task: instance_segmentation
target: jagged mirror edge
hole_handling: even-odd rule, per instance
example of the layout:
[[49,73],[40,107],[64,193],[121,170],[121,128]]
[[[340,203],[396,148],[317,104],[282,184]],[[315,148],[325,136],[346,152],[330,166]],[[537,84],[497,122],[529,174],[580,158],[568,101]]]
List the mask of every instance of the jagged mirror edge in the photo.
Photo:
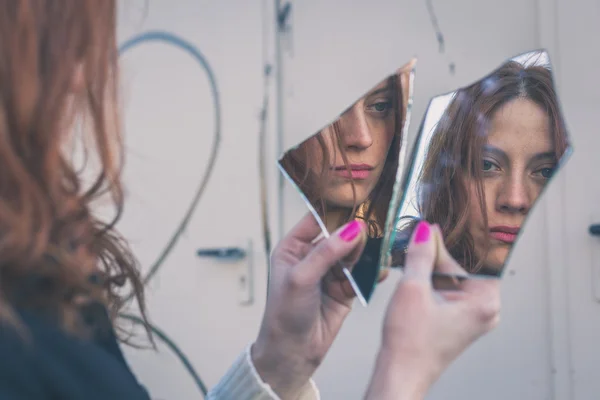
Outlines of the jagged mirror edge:
[[[391,246],[395,237],[396,215],[399,208],[403,202],[405,187],[404,183],[407,158],[406,158],[408,143],[408,131],[409,131],[414,99],[414,82],[416,71],[416,59],[412,65],[410,70],[408,87],[409,91],[406,111],[406,115],[402,132],[401,144],[397,171],[391,200],[388,207],[388,211],[384,233],[384,239],[380,251],[380,263],[379,268],[389,268],[391,265]],[[411,158],[408,159],[409,162],[414,156],[411,151]],[[373,285],[377,285],[376,281]]]
[[[296,193],[298,193],[306,206],[317,222],[321,230],[321,234],[315,238],[315,242],[321,238],[328,238],[330,235],[322,219],[319,215],[303,192],[287,172],[281,162],[283,156],[277,161],[277,165],[280,171],[288,182],[292,185]],[[349,282],[360,303],[365,307],[367,306],[368,302],[361,292],[359,287],[348,268],[345,267],[341,269]],[[288,151],[292,150],[296,147],[292,147]]]
[[[277,163],[278,168],[285,178],[292,186],[299,195],[309,210],[316,220],[318,224],[321,229],[322,235],[326,238],[330,236],[330,235],[324,223],[318,213],[308,199],[304,193],[296,183],[289,175],[283,166],[280,158]],[[289,149],[293,150],[294,148]]]
[[[557,163],[555,171],[547,183],[542,189],[533,206],[532,209],[524,219],[522,231],[527,229],[529,219],[532,215],[533,208],[537,206],[544,197],[546,193],[555,181],[558,175],[564,168],[574,152],[574,147],[573,138],[570,132],[563,110],[561,99],[556,81],[552,59],[547,49],[544,48],[522,53],[510,59],[516,60],[530,54],[538,52],[543,54],[547,60],[547,67],[552,77],[553,86],[556,96],[556,100],[559,115],[562,120],[565,129],[565,133],[567,141],[567,146],[559,161]],[[506,259],[501,273],[498,277],[502,278],[522,237],[522,233],[520,233]],[[471,276],[475,276],[479,278],[485,278],[485,276],[471,274]]]
[[397,232],[396,227],[400,218],[399,212],[405,201],[407,190],[415,165],[414,161],[418,153],[424,128],[425,120],[433,99],[428,104],[423,119],[420,124],[416,138],[413,143],[408,161],[408,167],[398,171],[397,186],[394,192],[397,196],[394,202],[393,209],[391,207],[389,212],[394,214],[388,214],[388,219],[391,219],[392,226],[390,230],[386,232],[387,238],[382,246],[382,267],[388,268],[395,267],[391,265],[391,255],[393,244],[395,241]]

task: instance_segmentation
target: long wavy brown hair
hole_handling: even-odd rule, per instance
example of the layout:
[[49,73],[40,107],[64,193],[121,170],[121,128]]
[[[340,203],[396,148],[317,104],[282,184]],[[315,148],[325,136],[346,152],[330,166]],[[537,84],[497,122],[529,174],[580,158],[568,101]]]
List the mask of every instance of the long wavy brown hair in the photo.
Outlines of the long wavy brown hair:
[[[481,169],[482,151],[487,139],[490,121],[496,111],[505,104],[517,98],[530,99],[544,109],[548,114],[556,159],[560,160],[568,147],[567,132],[561,114],[551,72],[548,67],[537,65],[527,66],[511,60],[482,80],[457,91],[434,131],[418,181],[419,191],[417,201],[419,218],[440,225],[449,252],[470,272],[492,273],[483,271],[483,260],[476,258],[473,239],[468,230],[469,207],[480,207],[487,228],[487,216]],[[401,237],[407,237],[417,223],[417,219],[407,219],[401,230],[405,232]],[[476,181],[477,199],[469,198],[467,185],[472,180]],[[394,266],[402,262],[395,260]]]
[[[349,163],[345,150],[344,139],[341,133],[342,128],[338,119],[327,128],[305,141],[293,150],[287,152],[281,160],[280,164],[322,218],[326,218],[328,207],[322,195],[329,178],[331,158],[335,158],[338,150],[345,165],[349,169]],[[402,83],[398,74],[390,76],[387,80],[388,87],[392,87],[392,107],[394,114],[394,134],[380,178],[370,195],[363,204],[357,204],[354,180],[350,179],[353,192],[354,204],[353,208],[348,210],[342,222],[347,222],[354,218],[362,219],[368,224],[370,237],[378,237],[382,236],[390,201],[392,197],[393,189],[398,166],[403,126],[406,114]],[[332,135],[331,143],[337,143],[331,156],[327,145],[325,135]],[[316,164],[319,159],[321,164],[319,172],[315,173],[309,166]]]
[[[120,179],[123,160],[118,113],[117,89],[118,85],[115,0],[2,0],[0,5],[0,308],[3,317],[19,323],[18,310],[31,310],[52,317],[67,331],[85,336],[90,330],[81,316],[81,309],[87,304],[100,302],[108,307],[112,318],[123,305],[116,290],[127,283],[131,284],[145,321],[143,290],[136,260],[114,227],[123,210],[123,192]],[[75,126],[82,127],[87,159],[95,162],[94,177],[88,169],[77,170],[68,149],[78,137]],[[107,224],[93,215],[92,202],[107,198],[117,212]],[[82,177],[85,171],[87,184]]]

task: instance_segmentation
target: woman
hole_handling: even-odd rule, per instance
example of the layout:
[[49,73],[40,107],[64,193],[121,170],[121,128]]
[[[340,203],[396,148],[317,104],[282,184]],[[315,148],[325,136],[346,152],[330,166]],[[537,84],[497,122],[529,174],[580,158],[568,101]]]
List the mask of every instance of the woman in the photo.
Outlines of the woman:
[[369,225],[369,237],[382,237],[398,167],[398,160],[409,92],[409,75],[414,65],[414,60],[375,87],[347,110],[333,123],[285,154],[280,163],[284,170],[304,194],[324,223],[330,233],[355,217],[364,220]]
[[[484,79],[457,92],[437,125],[428,148],[426,158],[418,180],[418,201],[420,218],[440,225],[449,251],[469,272],[490,275],[500,275],[507,257],[529,212],[557,166],[568,146],[567,136],[550,70],[542,66],[526,66],[511,60]],[[405,237],[414,225],[414,221],[403,228]]]
[[[145,316],[143,292],[136,260],[113,228],[123,205],[120,177],[121,160],[116,95],[118,72],[115,33],[115,0],[7,0],[0,3],[0,211],[0,399],[150,399],[125,362],[115,334],[116,314],[123,306],[118,289],[129,282],[136,289],[138,307]],[[347,224],[329,238],[313,243],[320,229],[310,214],[279,245],[272,255],[273,272],[268,303],[259,337],[208,397],[214,399],[287,398],[314,398],[318,396],[310,379],[348,314],[352,300],[342,289],[347,282],[336,280],[330,271],[339,262],[353,263],[366,240],[364,224],[356,221]],[[378,370],[370,390],[370,398],[387,398],[386,392],[394,389],[396,377],[402,377],[404,398],[421,395],[445,367],[469,344],[494,326],[498,312],[498,287],[482,289],[481,283],[467,282],[461,299],[449,298],[443,307],[429,284],[430,270],[440,263],[451,269],[459,268],[445,252],[436,229],[422,223],[409,250],[408,273],[390,304]],[[98,157],[99,172],[86,186],[66,154],[76,138],[71,132],[74,124],[84,122],[89,155]],[[92,214],[92,202],[109,193],[118,215],[107,225]],[[407,328],[417,326],[420,334],[443,331],[446,340],[427,344]],[[414,361],[412,352],[423,352],[423,358]]]

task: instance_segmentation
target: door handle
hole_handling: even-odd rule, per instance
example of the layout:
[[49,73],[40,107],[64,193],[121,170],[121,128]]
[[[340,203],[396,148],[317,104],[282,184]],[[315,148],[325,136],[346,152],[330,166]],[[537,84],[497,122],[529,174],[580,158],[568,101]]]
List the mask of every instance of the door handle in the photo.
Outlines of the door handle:
[[216,258],[221,260],[232,261],[237,261],[245,259],[247,254],[246,250],[238,247],[224,247],[220,248],[210,248],[198,249],[196,253],[200,257],[205,257]]
[[590,235],[595,236],[600,236],[600,224],[592,224],[591,226],[590,224],[589,231]]
[[254,304],[254,262],[253,243],[250,238],[246,249],[239,247],[226,247],[202,248],[195,250],[198,257],[215,259],[220,262],[237,262],[246,260],[244,269],[238,273],[238,298],[241,305],[247,306]]

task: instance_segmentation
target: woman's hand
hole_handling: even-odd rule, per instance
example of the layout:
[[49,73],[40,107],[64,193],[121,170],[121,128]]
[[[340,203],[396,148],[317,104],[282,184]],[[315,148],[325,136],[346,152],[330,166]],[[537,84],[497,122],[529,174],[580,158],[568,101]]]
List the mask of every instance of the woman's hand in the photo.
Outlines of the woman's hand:
[[350,311],[354,296],[351,286],[341,271],[342,266],[351,267],[355,264],[363,249],[366,241],[366,225],[358,221],[350,222],[327,238],[314,243],[322,232],[313,216],[308,213],[278,245],[271,258],[271,279],[264,317],[258,338],[252,348],[252,358],[259,375],[281,398],[292,398],[308,381],[322,361],[334,340],[344,320]]
[[444,246],[441,230],[422,221],[415,230],[408,251],[404,274],[389,304],[383,328],[382,344],[371,383],[367,395],[368,399],[422,399],[430,387],[447,367],[472,343],[496,326],[499,320],[500,300],[499,279],[467,279],[458,283],[455,290],[436,291],[432,284],[432,271],[466,276],[466,272],[451,257]]

